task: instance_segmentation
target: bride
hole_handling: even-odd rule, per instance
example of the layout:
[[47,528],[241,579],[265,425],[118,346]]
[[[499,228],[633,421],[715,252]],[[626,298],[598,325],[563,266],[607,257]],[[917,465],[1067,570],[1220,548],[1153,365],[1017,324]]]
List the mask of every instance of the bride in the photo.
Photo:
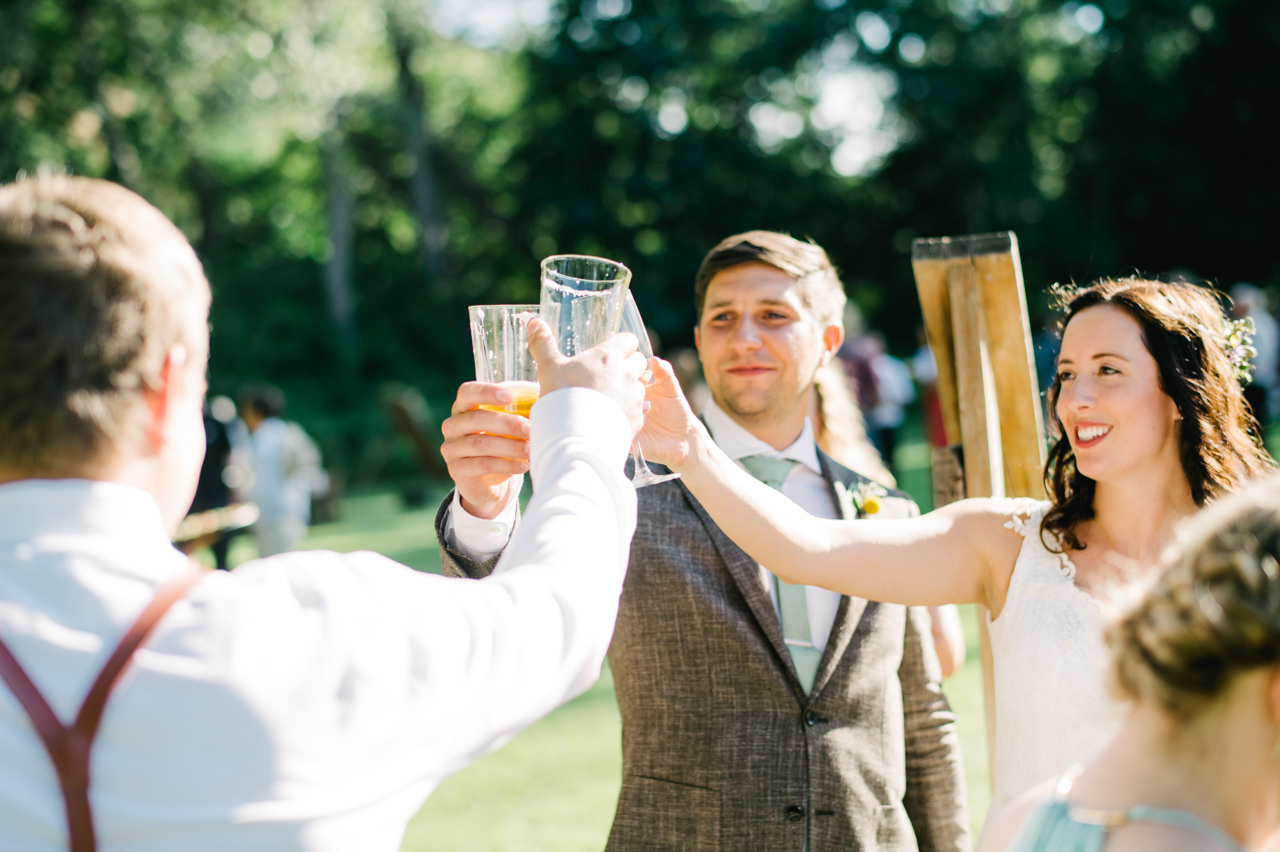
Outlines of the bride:
[[1063,334],[1056,379],[1050,392],[1052,426],[1058,437],[1049,454],[1045,477],[1051,500],[969,498],[913,519],[875,521],[875,495],[856,495],[864,521],[835,521],[816,519],[756,480],[718,450],[683,399],[668,367],[659,361],[642,443],[645,456],[671,466],[728,536],[786,582],[816,585],[868,599],[915,605],[981,603],[990,613],[996,701],[992,807],[989,816],[1029,787],[1095,755],[1120,725],[1124,709],[1108,696],[1100,596],[1107,585],[1120,579],[1124,565],[1153,565],[1179,522],[1213,499],[1273,469],[1238,383],[1247,349],[1229,333],[1220,304],[1208,290],[1196,287],[1126,277],[1063,293]]

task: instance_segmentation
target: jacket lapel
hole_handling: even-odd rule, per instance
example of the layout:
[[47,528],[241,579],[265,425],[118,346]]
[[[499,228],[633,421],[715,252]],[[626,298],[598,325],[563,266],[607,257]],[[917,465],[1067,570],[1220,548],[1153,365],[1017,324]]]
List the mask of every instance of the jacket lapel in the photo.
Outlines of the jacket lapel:
[[[817,696],[828,681],[848,650],[858,625],[867,606],[867,600],[842,596],[822,660],[820,664],[812,692],[812,696]],[[859,516],[850,486],[857,481],[857,476],[843,467],[837,467],[820,448],[817,454],[823,475],[829,486],[840,518],[850,520]],[[856,646],[850,653],[857,653]]]
[[[777,612],[762,580],[760,565],[730,540],[683,484],[676,480],[686,501],[701,521],[763,632],[773,647],[782,667],[788,672],[802,703],[818,696],[848,649],[867,605],[864,599],[841,596],[841,601],[811,693],[805,697],[785,642]],[[816,448],[820,467],[840,518],[849,519],[859,516],[850,486],[863,478],[836,463],[820,448]]]
[[776,610],[762,580],[762,570],[758,563],[737,546],[721,529],[682,483],[676,480],[687,502],[707,530],[708,536],[719,553],[726,567],[746,601],[761,630],[768,639],[780,661],[780,665],[788,671],[797,690],[800,690],[799,680],[786,647]]

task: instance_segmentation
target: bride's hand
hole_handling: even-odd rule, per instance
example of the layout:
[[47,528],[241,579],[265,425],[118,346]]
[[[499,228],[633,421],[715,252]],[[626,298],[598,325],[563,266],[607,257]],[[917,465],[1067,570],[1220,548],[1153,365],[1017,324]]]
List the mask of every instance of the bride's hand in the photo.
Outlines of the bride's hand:
[[655,357],[649,362],[654,375],[654,382],[647,388],[646,399],[650,406],[646,413],[644,425],[637,437],[646,458],[678,471],[688,462],[696,442],[705,432],[705,427],[693,412],[684,396],[670,363]]

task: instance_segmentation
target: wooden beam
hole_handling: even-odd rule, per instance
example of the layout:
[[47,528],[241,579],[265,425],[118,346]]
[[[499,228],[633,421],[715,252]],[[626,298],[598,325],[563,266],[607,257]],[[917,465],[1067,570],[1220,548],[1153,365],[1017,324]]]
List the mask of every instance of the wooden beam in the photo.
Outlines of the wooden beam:
[[[963,456],[964,496],[1044,496],[1042,473],[1045,459],[1042,415],[1016,238],[1011,232],[915,241],[912,262],[928,337],[938,365],[938,392],[949,442],[954,446],[944,452],[954,457],[956,444]],[[994,766],[995,717],[993,664],[985,608],[978,607],[979,649],[984,681],[984,701],[989,765]],[[955,463],[935,457],[935,470],[946,471]]]
[[927,332],[938,366],[938,392],[949,443],[962,443],[953,321],[953,304],[949,281],[954,268],[971,266],[977,277],[989,358],[999,368],[994,370],[994,394],[999,415],[1004,494],[1044,498],[1043,471],[1045,460],[1044,426],[1017,241],[1013,232],[915,240],[912,262]]
[[951,318],[956,395],[958,408],[959,436],[964,452],[966,495],[1003,497],[1005,489],[1004,464],[1001,440],[1002,435],[989,332],[980,282],[976,267],[968,262],[950,265],[946,276],[952,313]]

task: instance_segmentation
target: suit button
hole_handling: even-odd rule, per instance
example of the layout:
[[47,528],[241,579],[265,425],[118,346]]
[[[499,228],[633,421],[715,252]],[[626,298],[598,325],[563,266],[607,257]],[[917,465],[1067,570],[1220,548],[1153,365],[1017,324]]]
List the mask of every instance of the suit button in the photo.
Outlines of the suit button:
[[811,727],[815,726],[819,721],[819,717],[814,710],[806,710],[803,716],[804,723],[808,726]]
[[793,822],[797,822],[803,819],[805,815],[805,811],[803,807],[796,805],[786,807],[785,813],[786,819]]

